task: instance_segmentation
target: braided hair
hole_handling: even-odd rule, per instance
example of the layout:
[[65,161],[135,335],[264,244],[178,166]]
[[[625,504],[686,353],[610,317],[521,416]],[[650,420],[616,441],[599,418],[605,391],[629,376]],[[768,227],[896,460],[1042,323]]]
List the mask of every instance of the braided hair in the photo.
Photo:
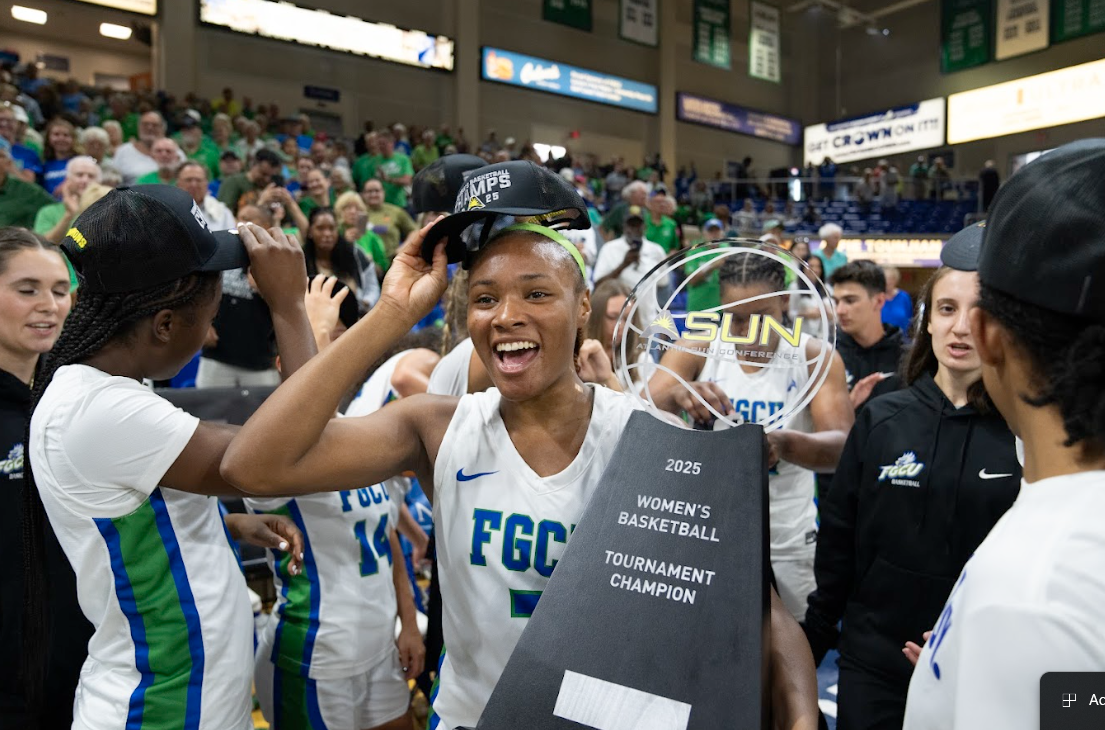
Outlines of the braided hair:
[[783,264],[773,259],[750,252],[743,252],[729,256],[723,264],[719,272],[719,282],[721,286],[736,286],[757,283],[765,283],[779,291],[786,290],[786,270]]
[[459,266],[454,273],[444,298],[444,324],[442,332],[441,355],[446,355],[460,342],[468,337],[467,317],[468,301],[468,271]]
[[1025,402],[1035,407],[1058,406],[1066,433],[1065,446],[1070,447],[1080,443],[1095,451],[1105,450],[1105,323],[1057,313],[1028,304],[997,290],[981,284],[979,306],[997,320],[1027,354],[1038,390],[1036,396],[1020,395]]
[[[122,293],[103,293],[83,288],[52,351],[40,359],[32,386],[31,407],[32,415],[58,368],[86,360],[102,350],[111,341],[129,336],[140,321],[162,310],[193,309],[193,305],[206,301],[215,291],[220,274],[213,272],[192,275],[150,288]],[[24,689],[30,726],[35,728],[42,704],[48,642],[49,608],[45,558],[45,512],[35,481],[29,446],[25,453],[22,527],[23,561],[26,594],[24,603],[22,660]],[[24,443],[30,444],[30,418],[28,420]]]

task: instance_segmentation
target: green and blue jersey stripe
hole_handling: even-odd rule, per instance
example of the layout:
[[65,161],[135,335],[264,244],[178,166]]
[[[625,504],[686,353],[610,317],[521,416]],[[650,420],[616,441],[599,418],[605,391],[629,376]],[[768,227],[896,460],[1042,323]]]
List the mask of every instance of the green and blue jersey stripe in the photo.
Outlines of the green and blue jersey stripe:
[[117,599],[128,624],[135,649],[135,665],[140,677],[128,703],[126,730],[195,729],[199,727],[202,699],[202,686],[205,658],[200,620],[181,551],[161,489],[155,489],[148,500],[131,514],[117,518],[98,518],[94,521],[107,546]]

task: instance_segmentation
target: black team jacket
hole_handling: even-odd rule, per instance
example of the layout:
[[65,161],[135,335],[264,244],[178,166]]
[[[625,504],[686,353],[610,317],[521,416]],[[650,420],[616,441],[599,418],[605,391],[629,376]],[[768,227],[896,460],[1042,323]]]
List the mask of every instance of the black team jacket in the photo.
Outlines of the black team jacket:
[[867,402],[875,398],[895,391],[903,386],[898,374],[907,346],[904,334],[899,328],[884,324],[884,336],[869,348],[862,347],[848,334],[838,329],[837,342],[837,351],[844,362],[848,387],[849,391],[861,380],[868,375],[878,372],[891,373],[895,374],[877,384]]
[[815,563],[817,589],[810,597],[805,629],[818,662],[837,642],[837,622],[844,620],[839,638],[840,666],[878,674],[901,685],[903,699],[913,669],[901,650],[907,640],[922,644],[922,634],[934,627],[961,569],[996,522],[1013,503],[1020,489],[1021,469],[1016,456],[1014,436],[996,410],[984,416],[969,405],[956,409],[927,373],[908,388],[872,400],[861,410],[845,445],[830,493],[822,503]]
[[[25,440],[25,432],[30,411],[30,388],[9,372],[0,370],[0,550],[8,559],[6,568],[0,572],[0,728],[26,728],[20,671],[22,648],[22,613],[25,600],[23,556],[21,528]],[[94,630],[81,613],[77,600],[75,576],[47,521],[46,530],[46,565],[51,616],[50,627],[50,646],[38,649],[47,656],[47,671],[42,722],[43,728],[68,728],[72,723],[73,698],[81,667],[87,655],[87,643]]]

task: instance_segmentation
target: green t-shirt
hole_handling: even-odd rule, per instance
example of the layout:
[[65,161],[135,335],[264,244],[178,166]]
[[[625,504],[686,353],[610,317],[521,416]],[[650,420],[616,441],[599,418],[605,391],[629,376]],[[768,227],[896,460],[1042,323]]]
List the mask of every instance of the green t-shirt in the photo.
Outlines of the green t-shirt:
[[413,150],[411,156],[412,167],[416,170],[420,170],[437,160],[440,156],[437,146],[426,147],[422,145],[418,145]]
[[[719,272],[715,270],[709,274],[705,281],[687,287],[687,305],[688,311],[704,311],[721,305],[720,293]],[[689,262],[684,265],[684,273],[689,277],[695,273],[698,269],[711,263],[715,260],[717,256],[711,255],[698,258]]]
[[365,232],[363,236],[357,240],[357,246],[363,250],[383,272],[386,272],[390,266],[391,261],[388,257],[383,239],[372,231],[370,230]]
[[399,246],[417,226],[409,214],[402,208],[384,203],[380,209],[375,211],[369,209],[367,218],[370,228],[379,227],[374,232],[382,238],[389,261],[394,257]]
[[364,184],[370,179],[375,177],[376,167],[380,159],[378,156],[365,154],[358,157],[354,162],[351,169],[352,176],[358,191],[363,190]]
[[649,215],[648,217],[645,234],[645,238],[658,244],[663,247],[666,253],[670,253],[677,248],[679,244],[678,235],[678,228],[676,222],[671,218],[663,215],[659,223],[654,223]]
[[0,226],[16,226],[31,228],[34,224],[37,213],[42,207],[55,204],[56,200],[40,186],[17,178],[9,174],[0,188]]
[[156,170],[138,177],[135,181],[134,185],[161,184],[175,184],[175,180],[169,181],[167,182],[162,180],[159,175],[159,171]]
[[439,134],[435,139],[435,145],[440,150],[444,150],[448,146],[454,144],[454,139],[448,135]]
[[382,181],[385,197],[385,202],[405,208],[407,204],[407,194],[405,185],[389,182],[387,179],[413,175],[413,168],[410,158],[402,153],[394,152],[390,158],[378,158],[376,167],[376,171],[382,171]]
[[42,207],[37,213],[34,220],[33,231],[38,234],[44,235],[57,226],[60,221],[67,217],[66,207],[63,202],[58,202]]
[[[228,207],[235,215],[239,208],[239,202],[246,204],[253,204],[259,196],[260,189],[255,186],[249,178],[247,174],[243,172],[228,177],[220,183],[217,199]],[[247,199],[242,201],[243,196]]]
[[[309,217],[312,211],[320,207],[313,197],[307,196],[305,195],[298,203],[303,215]],[[333,190],[329,190],[329,195],[330,201],[328,207],[333,207],[335,198],[335,194]]]
[[628,203],[623,202],[618,204],[611,209],[602,222],[602,228],[612,232],[615,237],[620,237],[624,231],[624,220],[629,207]]

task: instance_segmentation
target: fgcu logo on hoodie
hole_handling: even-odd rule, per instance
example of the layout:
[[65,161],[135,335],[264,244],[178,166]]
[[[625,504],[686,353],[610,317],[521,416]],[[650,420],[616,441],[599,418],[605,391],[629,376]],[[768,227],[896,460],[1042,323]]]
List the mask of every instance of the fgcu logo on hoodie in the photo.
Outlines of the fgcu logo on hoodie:
[[0,474],[4,474],[10,479],[21,479],[23,474],[24,454],[24,444],[18,443],[11,448],[6,459],[0,461]]
[[910,451],[897,458],[894,464],[882,466],[878,481],[882,482],[889,479],[892,485],[918,487],[920,483],[915,479],[925,467],[924,463],[918,461],[915,453]]

